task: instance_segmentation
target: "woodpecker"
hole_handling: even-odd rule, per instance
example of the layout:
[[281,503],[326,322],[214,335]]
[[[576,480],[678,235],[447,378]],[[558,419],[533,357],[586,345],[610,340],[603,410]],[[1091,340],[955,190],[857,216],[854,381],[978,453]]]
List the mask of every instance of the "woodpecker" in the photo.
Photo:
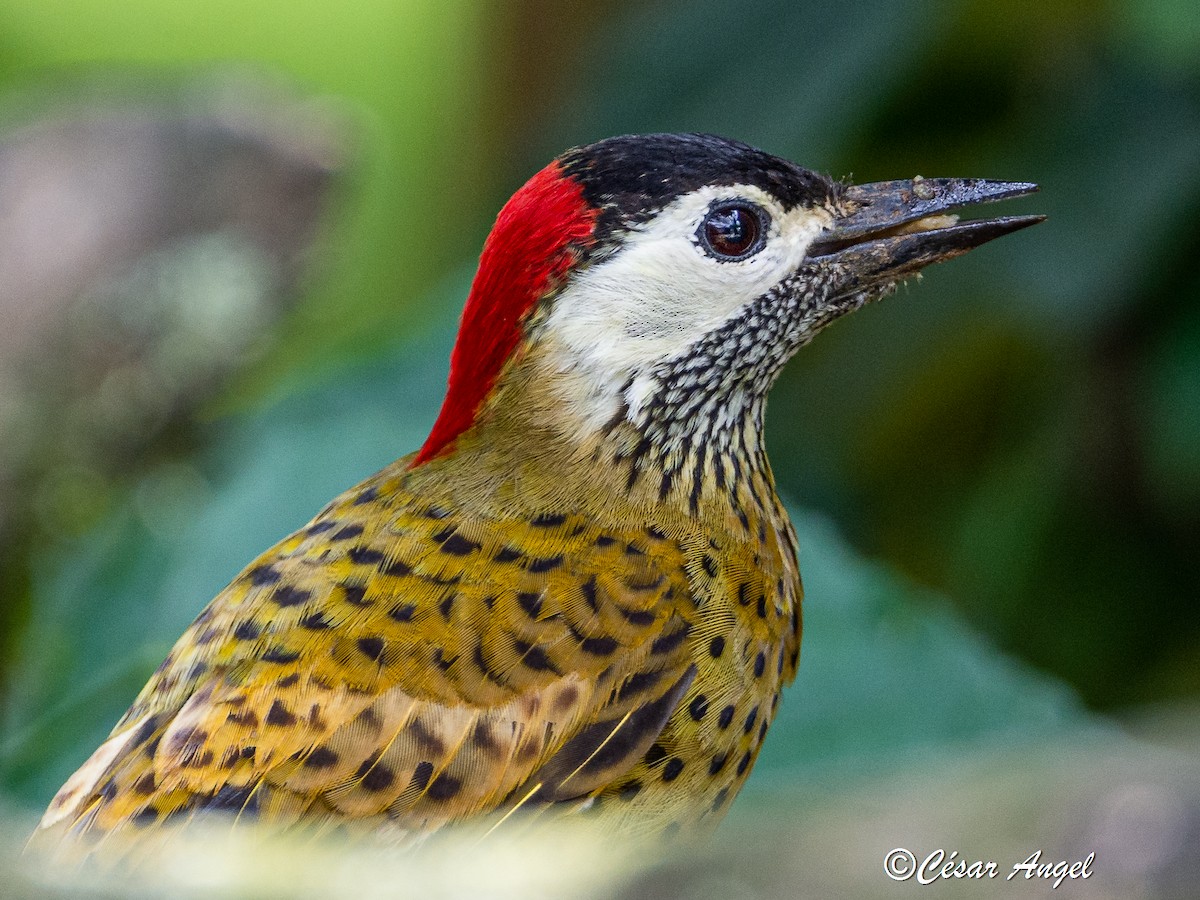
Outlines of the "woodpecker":
[[483,249],[452,355],[445,401],[424,445],[335,499],[311,521],[254,560],[198,615],[107,739],[54,797],[34,839],[89,845],[119,835],[133,842],[206,812],[287,825],[356,823],[407,839],[466,821],[502,823],[516,813],[579,813],[629,835],[704,832],[722,816],[746,779],[798,664],[802,593],[795,534],[776,492],[762,438],[767,393],[787,360],[830,322],[886,294],[920,269],[1042,220],[1030,215],[959,222],[953,210],[1033,192],[1036,185],[972,179],[920,179],[861,185],[841,183],[736,141],[699,133],[620,136],[568,151],[531,178],[503,207]]

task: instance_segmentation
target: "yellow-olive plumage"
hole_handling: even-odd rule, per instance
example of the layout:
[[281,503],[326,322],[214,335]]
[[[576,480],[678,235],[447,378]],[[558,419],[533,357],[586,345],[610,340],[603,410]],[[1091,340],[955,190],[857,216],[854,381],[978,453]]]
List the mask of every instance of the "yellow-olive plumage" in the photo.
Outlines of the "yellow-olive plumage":
[[590,813],[641,831],[694,824],[724,810],[749,771],[785,685],[794,677],[799,636],[799,584],[791,532],[765,472],[754,475],[742,509],[746,524],[729,508],[690,513],[683,497],[659,501],[652,490],[608,493],[601,478],[586,502],[562,503],[562,486],[581,479],[547,446],[529,453],[529,467],[544,476],[517,481],[478,475],[508,467],[487,429],[478,437],[491,451],[471,448],[410,471],[404,459],[340,497],[311,523],[258,558],[197,618],[114,731],[115,756],[102,784],[64,788],[47,816],[97,832],[152,827],[199,808],[242,811],[276,822],[316,816],[367,818],[418,833],[525,799],[530,808],[553,800],[598,798]]
[[947,210],[1030,191],[1031,185],[946,179],[845,186],[738,143],[707,135],[621,137],[568,152],[521,189],[501,214],[485,248],[455,351],[446,404],[426,446],[340,496],[307,525],[256,559],[197,617],[110,736],[51,802],[37,840],[129,846],[203,814],[218,813],[275,824],[354,825],[401,837],[419,837],[450,823],[573,813],[627,834],[694,833],[717,821],[747,777],[799,657],[801,591],[794,534],[775,490],[762,439],[766,394],[787,359],[830,321],[886,293],[899,278],[1035,221],[1033,216],[957,224]]

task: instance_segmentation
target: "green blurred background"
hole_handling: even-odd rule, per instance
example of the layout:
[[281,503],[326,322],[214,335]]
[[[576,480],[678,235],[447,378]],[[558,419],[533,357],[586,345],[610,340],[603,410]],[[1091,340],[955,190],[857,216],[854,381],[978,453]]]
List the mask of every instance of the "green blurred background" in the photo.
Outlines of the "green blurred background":
[[[0,348],[0,794],[14,809],[37,809],[104,734],[184,625],[242,564],[340,490],[418,444],[435,413],[455,321],[478,249],[499,206],[529,175],[566,147],[623,132],[699,130],[728,134],[833,175],[861,181],[944,175],[1039,181],[1043,192],[1004,211],[1048,213],[1048,222],[942,268],[830,330],[795,359],[771,398],[768,435],[776,475],[800,520],[809,609],[793,739],[769,741],[764,768],[780,772],[893,758],[899,745],[951,750],[997,721],[1020,733],[1048,720],[1131,730],[1151,710],[1183,710],[1172,721],[1192,722],[1200,694],[1200,150],[1200,8],[1190,0],[822,2],[485,3],[466,0],[190,3],[0,0],[0,313],[11,321]],[[887,708],[891,683],[934,702],[919,739]],[[855,701],[855,671],[875,679],[869,703]],[[838,620],[839,591],[862,602]]]

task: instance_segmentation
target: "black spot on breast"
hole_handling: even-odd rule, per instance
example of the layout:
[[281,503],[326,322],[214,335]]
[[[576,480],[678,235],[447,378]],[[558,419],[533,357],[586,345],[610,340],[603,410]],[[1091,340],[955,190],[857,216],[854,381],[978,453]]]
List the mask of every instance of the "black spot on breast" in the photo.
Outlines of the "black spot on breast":
[[430,799],[441,802],[448,801],[458,794],[462,786],[462,781],[443,772],[429,784],[426,794]]
[[685,766],[684,761],[676,757],[671,757],[663,768],[662,779],[665,782],[673,781],[683,770]]
[[527,667],[536,671],[548,671],[557,672],[545,651],[540,647],[535,646],[515,638],[514,647],[521,656],[522,663]]
[[436,756],[444,755],[446,749],[443,740],[431,731],[422,719],[416,718],[409,724],[408,729],[418,745],[432,754]]
[[501,563],[508,563],[517,561],[523,558],[523,554],[519,551],[510,547],[503,547],[493,555],[493,561]]
[[526,566],[526,570],[531,573],[543,573],[551,571],[561,566],[563,559],[562,554],[551,557],[531,559]]
[[303,765],[308,768],[317,769],[325,769],[335,766],[339,761],[339,756],[335,751],[323,746],[319,746],[312,751],[304,760]]
[[383,569],[383,573],[390,576],[401,577],[409,575],[412,571],[411,566],[400,560],[395,560]]
[[316,611],[307,615],[301,619],[299,624],[305,629],[317,631],[329,629],[333,625],[320,611]]
[[654,766],[667,756],[666,751],[659,743],[653,743],[645,754],[644,759],[647,765]]
[[648,690],[655,686],[661,679],[664,673],[660,671],[654,671],[638,672],[628,677],[622,685],[618,693],[618,699],[622,700]]
[[728,796],[728,788],[722,788],[714,798],[711,809],[714,812],[718,811],[724,804]]
[[678,473],[677,469],[667,469],[663,471],[660,479],[659,494],[659,499],[664,500],[668,495],[674,482],[675,477]]
[[566,712],[575,706],[578,700],[579,690],[575,685],[567,685],[561,688],[560,692],[554,703],[554,709],[559,712]]
[[291,687],[298,683],[301,675],[297,672],[292,672],[292,673],[276,680],[276,686],[281,689],[286,689]]
[[499,685],[506,685],[507,681],[502,675],[491,668],[483,654],[482,645],[476,644],[474,649],[473,658],[481,673],[490,680]]
[[615,539],[604,534],[597,536],[594,542],[595,546],[602,548],[608,547],[616,543]]
[[732,721],[735,711],[735,707],[731,704],[723,708],[720,713],[718,719],[718,724],[721,729],[727,729]]
[[644,610],[631,610],[621,606],[616,607],[623,617],[632,625],[643,627],[651,624],[655,621],[656,617],[653,612]]
[[357,537],[363,533],[364,527],[358,524],[344,526],[331,536],[331,541],[342,541]]
[[315,523],[307,528],[307,533],[311,535],[321,534],[333,529],[337,523],[330,520],[324,520]]
[[756,609],[758,617],[765,619],[767,616],[767,606],[765,594],[760,594],[757,600],[757,605]]
[[715,659],[720,658],[724,651],[725,647],[725,638],[718,635],[710,640],[709,650],[710,656]]
[[718,570],[717,563],[710,554],[706,553],[702,557],[702,564],[704,571],[709,578],[716,578],[718,574]]
[[689,705],[689,712],[694,721],[699,722],[704,718],[709,708],[709,702],[707,697],[703,694],[698,694]]
[[453,529],[447,529],[435,535],[433,540],[439,544],[439,550],[443,553],[455,556],[466,556],[480,549],[481,545],[466,538]]
[[615,652],[619,645],[617,641],[610,637],[588,637],[582,639],[579,645],[582,650],[590,655],[599,656],[605,656],[610,655]]
[[720,773],[726,764],[729,756],[728,752],[723,752],[713,757],[710,763],[709,770],[709,776],[715,776]]
[[766,662],[764,653],[760,651],[757,655],[754,664],[754,673],[755,677],[761,677],[765,670],[765,666]]
[[530,520],[530,524],[536,527],[546,527],[546,528],[562,526],[568,517],[564,514],[541,514]]
[[265,720],[268,725],[283,727],[294,725],[297,721],[296,717],[281,700],[276,699],[272,704]]
[[759,706],[755,706],[747,716],[744,726],[744,734],[749,734],[753,728],[757,718],[759,710]]
[[233,747],[224,751],[218,764],[218,767],[223,770],[232,769],[242,758],[239,748]]
[[476,722],[472,734],[472,743],[482,751],[490,755],[494,755],[498,753],[501,748],[495,739],[490,726],[486,721],[481,720]]
[[737,767],[737,775],[740,776],[744,774],[750,763],[751,759],[751,754],[748,750],[740,760]]
[[320,703],[311,703],[309,707],[308,722],[311,728],[321,731],[325,731],[328,727],[327,723],[321,715],[321,707]]
[[354,500],[354,505],[363,505],[375,500],[378,494],[378,489],[374,486],[361,492]]
[[299,658],[300,653],[281,647],[271,647],[261,657],[262,661],[270,663],[287,664],[294,662]]
[[130,820],[133,825],[140,828],[148,827],[156,822],[159,816],[159,812],[152,804],[144,807],[131,817]]
[[382,727],[382,721],[376,712],[369,707],[362,710],[354,719],[356,726],[367,732],[377,735]]
[[419,790],[424,790],[428,785],[434,770],[434,764],[430,761],[422,761],[415,767],[413,776],[410,782],[410,787]]
[[233,636],[239,640],[249,641],[258,639],[262,631],[261,627],[256,623],[250,620],[244,620],[236,626]]
[[288,607],[298,605],[304,603],[310,599],[312,595],[310,591],[301,589],[287,585],[278,587],[273,593],[272,598],[273,602],[282,607]]
[[382,638],[378,637],[364,637],[357,640],[358,649],[367,657],[376,662],[380,661],[384,651],[384,642]]
[[279,572],[270,564],[262,564],[250,570],[247,576],[253,585],[260,585],[272,584],[279,581],[281,577]]
[[678,647],[684,640],[688,633],[688,628],[681,628],[672,633],[663,636],[655,640],[652,644],[651,653],[656,655],[669,653]]
[[252,710],[236,711],[228,713],[226,719],[228,723],[247,728],[257,728],[259,724],[259,717]]
[[416,604],[408,603],[403,603],[392,607],[388,612],[388,616],[392,619],[398,622],[411,622],[416,612]]
[[619,798],[626,801],[633,799],[641,789],[642,785],[639,780],[633,780],[621,786],[619,790]]
[[597,596],[597,589],[595,577],[591,576],[580,586],[585,600],[591,609],[595,612],[599,611]]
[[353,563],[361,565],[375,565],[382,561],[384,556],[382,552],[366,546],[359,545],[354,547],[349,550],[347,555]]
[[442,616],[445,620],[449,621],[454,602],[456,597],[456,593],[451,592],[446,595],[439,604],[439,610]]
[[543,605],[542,596],[540,593],[527,592],[522,592],[517,595],[518,603],[530,618],[536,619],[540,613]]
[[208,800],[200,805],[200,809],[224,811],[229,812],[244,812],[251,815],[258,814],[258,798],[252,785],[244,785],[237,787],[226,785],[218,791]]
[[392,785],[395,779],[394,773],[389,767],[379,764],[374,760],[369,758],[358,771],[357,776],[363,789],[371,793],[377,793],[387,789]]
[[365,600],[365,587],[361,585],[342,585],[341,587],[345,601],[356,606],[362,607],[371,605],[371,601]]

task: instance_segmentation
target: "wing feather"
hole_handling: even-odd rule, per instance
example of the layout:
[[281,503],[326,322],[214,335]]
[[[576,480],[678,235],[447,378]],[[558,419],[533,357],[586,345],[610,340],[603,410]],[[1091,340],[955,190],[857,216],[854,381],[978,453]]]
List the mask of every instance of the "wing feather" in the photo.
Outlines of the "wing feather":
[[[508,810],[522,797],[544,805],[598,792],[642,757],[696,676],[686,651],[688,584],[681,550],[663,536],[632,528],[602,530],[568,514],[531,520],[449,520],[441,510],[404,492],[402,479],[380,477],[351,492],[249,566],[193,623],[111,736],[57,795],[41,825],[47,829],[133,829],[208,808],[284,822],[325,817],[382,821],[418,833],[462,818]],[[356,502],[368,492],[391,511],[379,524],[379,506]]]

